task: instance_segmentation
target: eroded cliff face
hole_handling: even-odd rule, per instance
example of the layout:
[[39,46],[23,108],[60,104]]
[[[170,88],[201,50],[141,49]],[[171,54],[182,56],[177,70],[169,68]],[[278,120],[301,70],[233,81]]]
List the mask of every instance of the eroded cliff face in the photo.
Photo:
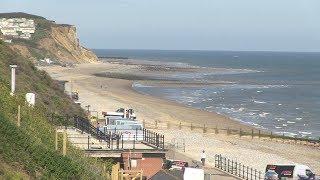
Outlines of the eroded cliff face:
[[87,49],[81,46],[77,37],[76,30],[77,29],[73,26],[62,25],[60,26],[59,25],[51,28],[50,37],[44,38],[40,40],[39,41],[39,47],[46,50],[51,54],[52,54],[58,59],[67,62],[76,62],[80,63],[87,62],[94,62],[98,60],[97,56],[94,53]]
[[[80,45],[75,26],[63,24],[57,24],[53,21],[51,21],[41,17],[36,17],[32,19],[35,23],[35,31],[32,35],[30,39],[13,38],[12,43],[8,44],[10,48],[14,50],[19,53],[26,58],[30,59],[34,62],[37,62],[45,58],[49,58],[54,61],[64,64],[65,63],[81,63],[96,62],[98,59],[96,55],[91,51]],[[11,38],[9,37],[5,37],[6,39]]]

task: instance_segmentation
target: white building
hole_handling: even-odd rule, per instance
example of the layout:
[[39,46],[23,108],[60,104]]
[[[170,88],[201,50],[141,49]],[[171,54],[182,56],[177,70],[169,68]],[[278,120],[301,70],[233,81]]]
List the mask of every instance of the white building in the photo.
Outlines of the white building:
[[5,36],[11,36],[15,38],[31,39],[32,34],[34,34],[36,29],[35,26],[34,20],[30,19],[22,18],[8,18],[10,19],[5,18],[1,18],[0,21],[0,27],[1,33]]

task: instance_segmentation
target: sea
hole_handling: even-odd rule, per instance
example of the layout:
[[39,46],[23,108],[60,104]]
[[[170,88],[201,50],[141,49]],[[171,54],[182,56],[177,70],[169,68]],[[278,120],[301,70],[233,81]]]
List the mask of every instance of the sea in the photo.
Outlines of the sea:
[[291,136],[320,138],[320,53],[293,52],[221,51],[153,50],[104,50],[100,49],[94,51],[98,56],[105,57],[118,57],[143,60],[159,63],[169,63],[188,66],[222,68],[224,71],[200,73],[187,72],[178,74],[180,78],[186,80],[213,81],[234,82],[231,84],[220,84],[207,86],[185,87],[179,87],[153,86],[134,83],[133,88],[140,92],[170,100],[192,107],[218,113],[229,117],[237,121],[280,134]]

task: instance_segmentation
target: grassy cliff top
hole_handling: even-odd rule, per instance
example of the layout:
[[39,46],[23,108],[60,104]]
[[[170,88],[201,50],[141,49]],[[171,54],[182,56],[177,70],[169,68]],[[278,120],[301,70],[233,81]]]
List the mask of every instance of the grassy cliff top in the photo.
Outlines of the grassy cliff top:
[[[104,162],[98,162],[94,159],[84,157],[81,151],[69,146],[67,156],[62,156],[61,151],[54,151],[55,143],[55,126],[66,126],[72,124],[72,120],[67,118],[77,114],[83,114],[83,110],[69,99],[57,82],[53,80],[43,71],[39,71],[29,60],[24,58],[8,47],[4,42],[0,40],[0,135],[0,179],[103,179],[103,164],[110,165],[110,163]],[[9,95],[10,91],[10,64],[14,64],[18,65],[16,73],[17,90],[15,96]],[[36,94],[36,105],[32,108],[28,107],[25,103],[24,97],[26,92],[32,92]],[[21,106],[21,127],[17,126],[16,122],[18,104]]]
[[20,12],[12,12],[8,13],[0,13],[0,18],[21,18],[36,19],[46,19],[43,17],[39,16],[26,13]]

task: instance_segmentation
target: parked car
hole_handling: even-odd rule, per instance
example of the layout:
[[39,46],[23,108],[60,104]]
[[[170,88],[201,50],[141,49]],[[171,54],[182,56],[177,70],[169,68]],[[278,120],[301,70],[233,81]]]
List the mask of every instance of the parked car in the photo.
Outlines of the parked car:
[[266,170],[265,179],[268,180],[275,180],[271,178],[275,178],[275,174],[277,174],[278,178],[278,179],[299,180],[316,180],[316,176],[315,175],[308,166],[300,164],[295,164],[297,165],[267,165]]

